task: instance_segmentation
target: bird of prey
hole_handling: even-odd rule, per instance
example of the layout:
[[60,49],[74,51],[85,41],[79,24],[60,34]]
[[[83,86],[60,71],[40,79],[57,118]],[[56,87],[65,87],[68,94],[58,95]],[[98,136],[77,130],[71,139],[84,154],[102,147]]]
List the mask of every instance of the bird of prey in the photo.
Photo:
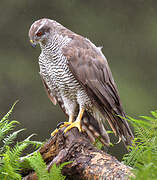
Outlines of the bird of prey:
[[116,135],[123,141],[125,145],[130,145],[133,138],[133,135],[125,118],[117,88],[107,61],[100,48],[95,46],[90,40],[69,30],[54,20],[44,18],[34,22],[30,27],[29,34],[30,41],[33,47],[40,43],[41,53],[39,57],[40,75],[49,98],[55,106],[58,103],[64,112],[69,118],[69,121],[60,126],[66,126],[64,133],[76,126],[80,132],[86,132],[92,142],[94,142],[96,138],[100,136],[102,141],[105,145],[109,145],[110,139],[105,129],[106,120]]

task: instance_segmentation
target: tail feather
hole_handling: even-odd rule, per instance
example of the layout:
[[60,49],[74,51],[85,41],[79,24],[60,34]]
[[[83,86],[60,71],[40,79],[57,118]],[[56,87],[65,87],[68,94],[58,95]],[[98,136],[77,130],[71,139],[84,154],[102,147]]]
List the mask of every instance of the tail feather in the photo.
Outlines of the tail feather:
[[91,141],[92,142],[94,143],[98,137],[99,139],[105,146],[109,146],[110,142],[110,138],[109,138],[108,134],[105,129],[104,126],[100,120],[100,122],[91,114],[86,111],[84,114],[82,122],[82,128],[87,134]]
[[105,129],[103,122],[103,121],[107,120],[115,135],[119,137],[119,141],[116,144],[120,142],[122,140],[125,146],[132,145],[132,141],[134,137],[130,128],[126,120],[116,115],[109,113],[102,114],[96,107],[93,112],[95,113],[91,114],[86,111],[84,114],[84,116],[82,122],[82,128],[87,134],[91,141],[92,142],[94,143],[97,138],[101,136],[100,140],[105,146],[109,146],[110,142],[110,139],[108,134]]
[[112,129],[116,136],[117,134],[119,137],[123,142],[125,146],[132,145],[132,141],[134,137],[132,132],[126,120],[125,121],[125,116],[122,117],[122,118],[119,116],[115,114],[108,113],[107,115],[107,119]]

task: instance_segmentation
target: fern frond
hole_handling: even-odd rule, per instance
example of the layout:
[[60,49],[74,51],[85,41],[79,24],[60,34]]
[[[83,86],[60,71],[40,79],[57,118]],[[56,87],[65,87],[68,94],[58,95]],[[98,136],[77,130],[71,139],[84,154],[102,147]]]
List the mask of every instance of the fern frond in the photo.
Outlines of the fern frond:
[[59,166],[58,166],[55,164],[53,164],[52,168],[51,166],[50,175],[50,180],[53,180],[54,177],[54,180],[59,180],[57,179],[62,180],[66,179],[64,178],[66,177],[61,174],[61,169],[62,171],[63,166],[67,165],[63,163],[63,165]]
[[58,166],[55,164],[54,163],[50,170],[50,180],[59,180],[57,179],[61,180],[65,180],[66,176],[63,176],[61,172],[62,168],[67,165],[73,162],[70,162],[72,161],[68,162],[65,162]]
[[3,142],[5,146],[12,144],[15,139],[16,139],[18,134],[22,131],[26,130],[25,129],[22,129],[15,131],[9,135],[5,138],[4,137]]
[[18,124],[20,123],[18,121],[14,121],[8,122],[7,120],[2,123],[0,121],[0,142],[9,131],[13,130],[13,129],[17,123]]
[[43,145],[43,142],[35,141],[29,140],[35,135],[37,134],[33,134],[31,135],[24,140],[23,142],[27,143],[28,145],[32,145],[37,149]]
[[5,121],[8,120],[8,119],[12,112],[14,108],[18,101],[18,99],[12,106],[11,108],[5,116],[1,119],[0,124]]
[[19,144],[18,142],[11,151],[8,152],[10,153],[8,153],[10,157],[12,167],[14,167],[14,169],[18,171],[20,167],[20,161],[19,163],[20,157],[20,156],[25,148],[29,145],[25,143]]
[[34,145],[32,146],[36,149],[40,148],[43,144],[43,142],[38,141],[34,141],[28,140],[30,141],[23,141],[29,145]]
[[12,133],[2,140],[3,144],[1,148],[0,149],[0,153],[1,153],[5,150],[6,146],[7,146],[13,143],[16,138],[18,134],[19,133],[24,130],[26,129],[21,129]]
[[0,149],[0,179],[13,180],[21,180],[21,176],[19,172],[19,170],[23,167],[24,163],[22,162],[21,161],[20,157],[23,151],[27,146],[31,144],[37,147],[41,146],[42,143],[37,141],[33,141],[29,139],[34,135],[32,135],[30,136],[23,141],[18,143],[12,148],[9,147],[10,143],[11,145],[15,139],[20,132],[24,130],[25,129],[21,129],[12,133],[8,135],[9,131],[13,130],[14,128],[19,122],[17,121],[11,120],[13,121],[9,121],[9,117],[12,112],[14,107],[16,103],[14,103],[14,104],[7,114],[0,120],[0,140],[2,144],[1,148]]
[[53,164],[53,165],[50,170],[50,173],[48,172],[47,167],[40,153],[39,152],[35,152],[32,156],[27,159],[29,161],[30,165],[35,171],[37,173],[38,179],[39,180],[64,180],[65,178],[66,177],[61,174],[61,172],[62,168],[66,165],[70,164],[72,162],[66,162],[60,165],[61,166],[56,166],[56,164]]
[[38,178],[38,180],[49,180],[49,175],[46,164],[45,163],[42,158],[42,157],[39,152],[35,152],[33,156],[29,157],[28,159],[30,166],[34,169],[37,174]]
[[157,120],[157,110],[155,111],[151,111],[152,116]]
[[12,154],[9,146],[7,146],[6,149],[7,149],[5,153],[3,155],[2,164],[0,170],[0,176],[2,179],[13,180],[20,180],[21,178],[20,174],[18,173],[17,172],[17,168],[15,168],[12,164],[15,162],[12,162],[12,158],[11,156]]
[[130,118],[130,120],[132,124],[135,129],[135,135],[136,137],[133,142],[134,146],[130,147],[131,149],[130,153],[129,153],[123,157],[124,163],[133,167],[134,167],[135,179],[140,180],[146,179],[150,180],[157,179],[157,129],[157,111],[151,111],[152,117],[146,116],[139,116],[144,120],[133,119],[135,118]]

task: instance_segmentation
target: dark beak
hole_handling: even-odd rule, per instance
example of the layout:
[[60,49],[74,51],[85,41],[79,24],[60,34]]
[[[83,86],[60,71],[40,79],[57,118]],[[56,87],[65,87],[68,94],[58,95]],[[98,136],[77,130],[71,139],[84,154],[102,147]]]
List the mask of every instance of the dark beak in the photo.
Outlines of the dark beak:
[[34,49],[36,47],[36,43],[34,42],[32,41],[34,40],[30,40],[31,45]]

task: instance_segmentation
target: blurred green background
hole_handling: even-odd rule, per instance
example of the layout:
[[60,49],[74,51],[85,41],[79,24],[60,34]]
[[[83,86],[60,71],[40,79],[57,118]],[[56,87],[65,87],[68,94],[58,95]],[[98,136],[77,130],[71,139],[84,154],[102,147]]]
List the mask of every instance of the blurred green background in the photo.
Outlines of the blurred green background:
[[[21,139],[32,133],[37,133],[36,139],[40,140],[44,140],[50,136],[51,131],[55,128],[57,123],[65,120],[64,115],[58,106],[54,107],[48,99],[39,76],[38,57],[40,53],[40,48],[33,49],[30,45],[28,37],[28,31],[31,25],[35,20],[46,17],[56,20],[71,30],[88,38],[98,46],[103,46],[102,51],[107,58],[119,90],[122,103],[127,114],[134,117],[141,115],[148,114],[150,110],[157,109],[156,105],[157,83],[157,72],[156,74],[157,63],[157,1],[153,0],[120,0],[116,1],[112,0],[45,0],[41,1],[37,0],[1,0],[0,7],[0,111],[2,117],[16,100],[20,100],[14,111],[14,117],[21,122],[21,126],[27,128]],[[119,159],[124,151],[121,145],[116,145],[112,151]]]

